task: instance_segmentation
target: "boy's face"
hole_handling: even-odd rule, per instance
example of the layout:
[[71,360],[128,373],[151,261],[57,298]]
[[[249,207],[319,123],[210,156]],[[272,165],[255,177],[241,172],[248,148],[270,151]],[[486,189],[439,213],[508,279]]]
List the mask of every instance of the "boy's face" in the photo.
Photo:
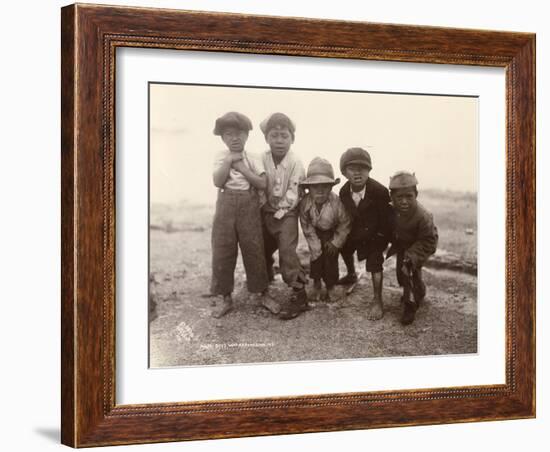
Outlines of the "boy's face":
[[367,166],[358,164],[350,164],[345,167],[344,175],[349,181],[351,186],[354,191],[358,191],[362,190],[366,183],[369,178],[370,170]]
[[223,141],[231,152],[242,152],[248,138],[248,132],[234,127],[228,127],[223,130],[221,137]]
[[312,196],[315,203],[320,205],[326,203],[332,188],[332,184],[314,184],[309,186],[309,190]]
[[284,128],[277,127],[269,130],[266,136],[266,142],[269,144],[271,151],[274,156],[282,159],[289,151],[290,147],[294,140],[292,135],[288,128],[284,127]]
[[417,193],[414,187],[407,188],[395,189],[391,191],[391,196],[393,205],[399,212],[404,214],[408,213],[412,211],[416,208],[417,202]]

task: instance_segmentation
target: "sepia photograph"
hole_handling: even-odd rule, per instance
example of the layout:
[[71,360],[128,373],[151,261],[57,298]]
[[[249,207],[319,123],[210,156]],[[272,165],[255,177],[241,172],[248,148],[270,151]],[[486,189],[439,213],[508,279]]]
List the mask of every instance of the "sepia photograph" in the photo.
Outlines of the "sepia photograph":
[[478,352],[478,209],[479,99],[475,96],[286,88],[262,86],[210,85],[150,82],[148,86],[149,118],[149,368],[193,366],[474,354]]

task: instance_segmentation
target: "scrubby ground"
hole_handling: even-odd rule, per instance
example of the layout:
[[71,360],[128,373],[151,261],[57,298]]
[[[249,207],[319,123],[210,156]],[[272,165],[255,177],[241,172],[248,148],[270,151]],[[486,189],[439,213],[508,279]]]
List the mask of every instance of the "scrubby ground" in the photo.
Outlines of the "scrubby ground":
[[[150,251],[150,270],[154,280],[152,293],[156,306],[150,320],[150,367],[317,360],[477,353],[476,201],[475,196],[440,192],[428,192],[421,200],[433,213],[440,232],[440,250],[424,271],[428,294],[412,325],[404,327],[399,323],[401,308],[399,300],[401,293],[395,278],[395,258],[386,261],[384,287],[385,316],[379,321],[369,321],[366,317],[366,304],[372,297],[371,275],[363,275],[354,291],[333,305],[323,302],[311,303],[311,309],[296,319],[282,322],[259,306],[256,299],[248,295],[245,286],[245,275],[239,258],[236,272],[235,309],[221,319],[214,319],[210,314],[218,298],[209,296],[211,222],[213,211],[211,206],[154,206],[151,212]],[[282,302],[289,294],[279,275],[269,289],[274,298]],[[306,243],[302,241],[299,246],[300,256],[306,267],[308,259]]]

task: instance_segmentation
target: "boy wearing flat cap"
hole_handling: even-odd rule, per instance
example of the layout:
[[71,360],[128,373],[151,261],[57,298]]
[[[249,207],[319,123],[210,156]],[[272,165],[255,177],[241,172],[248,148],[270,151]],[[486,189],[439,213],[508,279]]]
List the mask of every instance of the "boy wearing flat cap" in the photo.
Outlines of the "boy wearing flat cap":
[[305,172],[301,161],[290,149],[295,137],[295,126],[288,116],[282,113],[274,113],[263,121],[260,127],[270,148],[262,155],[267,178],[267,186],[264,195],[262,210],[263,233],[268,276],[272,279],[273,275],[273,254],[277,249],[279,253],[279,263],[283,280],[292,290],[292,295],[282,308],[278,318],[285,320],[295,318],[307,309],[307,298],[305,287],[307,280],[299,260],[296,250],[298,242],[298,218],[297,207],[300,200],[299,184],[305,177]]
[[358,278],[355,270],[354,253],[357,252],[358,261],[366,260],[366,271],[371,273],[373,285],[374,297],[368,308],[367,316],[369,320],[379,320],[383,315],[383,306],[382,293],[384,252],[388,244],[391,232],[390,225],[391,208],[389,204],[390,198],[387,188],[369,176],[373,165],[368,151],[358,147],[354,147],[345,151],[341,157],[340,164],[341,173],[349,180],[340,190],[340,198],[352,220],[351,231],[341,251],[347,270],[347,275],[340,280],[339,284],[350,285],[355,283]]
[[261,303],[272,312],[278,313],[278,307],[272,304],[276,302],[267,296],[268,278],[266,272],[258,190],[264,190],[267,186],[265,171],[261,158],[245,151],[245,145],[253,123],[244,115],[237,112],[229,112],[216,120],[214,134],[221,137],[227,148],[217,154],[215,158],[213,176],[214,185],[219,189],[212,231],[212,271],[211,294],[216,295],[223,295],[223,302],[211,314],[218,319],[233,309],[232,293],[234,286],[234,274],[239,245],[241,251],[247,279],[248,290],[252,293],[262,294]]
[[[398,281],[404,290],[402,300],[404,305],[401,321],[402,325],[410,325],[414,320],[416,311],[426,295],[426,287],[422,278],[422,266],[431,255],[435,253],[438,241],[438,232],[433,220],[432,214],[423,207],[417,200],[418,193],[417,188],[418,181],[414,173],[400,171],[390,178],[390,192],[393,208],[392,244],[386,257],[397,254],[396,271]],[[413,300],[409,299],[412,291]]]
[[310,251],[310,275],[314,283],[312,298],[318,302],[321,291],[321,280],[323,280],[327,289],[326,302],[335,302],[340,298],[334,289],[339,277],[338,262],[339,251],[342,247],[350,231],[350,219],[342,203],[337,195],[332,192],[332,187],[341,181],[335,178],[332,166],[327,160],[317,157],[311,161],[307,173],[307,177],[300,185],[308,192],[300,202],[300,223]]

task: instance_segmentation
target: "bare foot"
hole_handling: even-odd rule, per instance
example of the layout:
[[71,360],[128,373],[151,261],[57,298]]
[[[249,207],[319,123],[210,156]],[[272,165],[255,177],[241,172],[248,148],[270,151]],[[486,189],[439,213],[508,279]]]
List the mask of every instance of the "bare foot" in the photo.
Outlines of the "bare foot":
[[318,302],[320,300],[321,296],[322,287],[321,282],[320,280],[314,280],[312,290],[310,294],[309,299],[312,301]]
[[382,318],[384,314],[383,305],[381,301],[377,300],[373,300],[373,302],[368,306],[367,311],[367,316],[368,320],[378,320]]
[[334,303],[341,299],[342,296],[340,291],[335,287],[332,287],[327,290],[327,295],[326,299],[327,303]]
[[227,313],[233,309],[233,303],[231,297],[224,297],[224,298],[221,304],[214,310],[213,309],[212,316],[215,318],[220,318],[227,314]]

